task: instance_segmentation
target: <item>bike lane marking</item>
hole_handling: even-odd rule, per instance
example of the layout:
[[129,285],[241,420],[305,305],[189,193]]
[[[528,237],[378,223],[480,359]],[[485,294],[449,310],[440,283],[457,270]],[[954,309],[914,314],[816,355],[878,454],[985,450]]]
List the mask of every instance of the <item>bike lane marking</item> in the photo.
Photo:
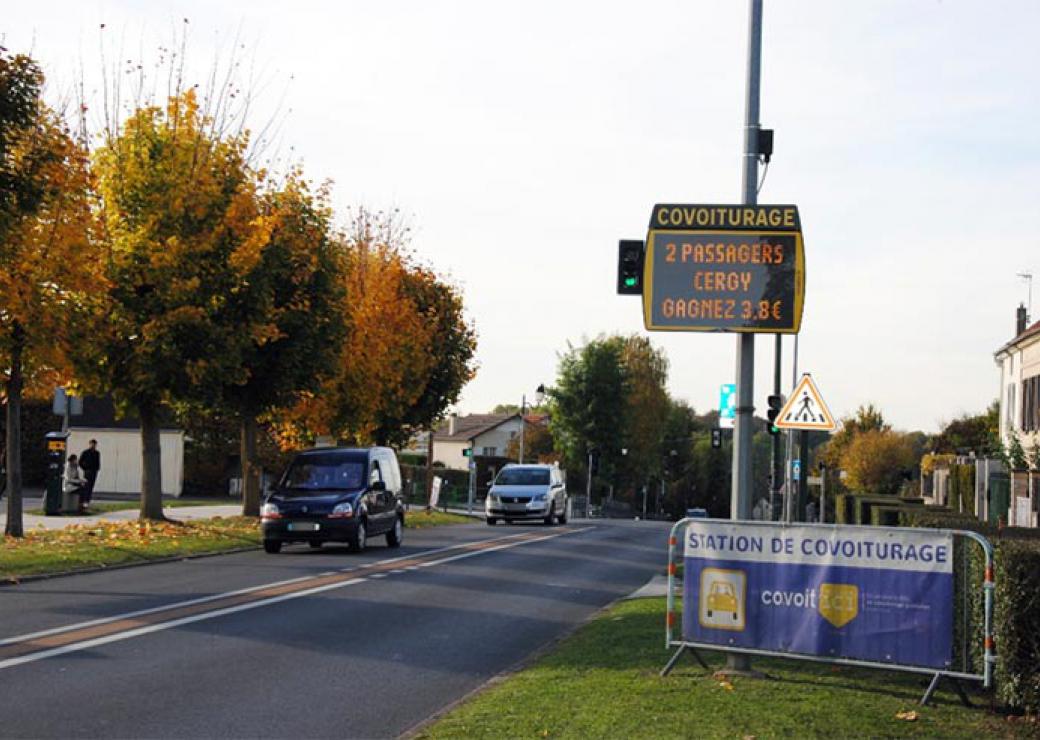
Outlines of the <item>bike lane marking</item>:
[[[382,577],[396,569],[415,570],[585,531],[592,528],[566,528],[547,534],[524,533],[440,548],[416,554],[387,559],[366,565],[347,568],[331,575],[306,576],[118,615],[0,640],[0,670],[40,660],[206,620],[370,581],[372,577]],[[445,558],[428,558],[454,551],[458,553]]]

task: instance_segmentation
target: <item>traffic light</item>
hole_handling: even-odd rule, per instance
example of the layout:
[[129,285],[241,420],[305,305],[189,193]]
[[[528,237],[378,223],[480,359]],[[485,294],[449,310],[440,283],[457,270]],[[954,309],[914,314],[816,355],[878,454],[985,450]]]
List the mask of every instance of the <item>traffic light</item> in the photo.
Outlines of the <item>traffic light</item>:
[[769,425],[769,433],[772,435],[780,434],[780,430],[775,424],[780,411],[782,409],[785,400],[783,395],[770,395],[767,400],[768,405],[767,418]]
[[711,428],[711,447],[714,449],[720,449],[722,446],[722,428]]
[[642,295],[643,285],[644,242],[634,240],[620,240],[618,256],[617,293],[621,295]]

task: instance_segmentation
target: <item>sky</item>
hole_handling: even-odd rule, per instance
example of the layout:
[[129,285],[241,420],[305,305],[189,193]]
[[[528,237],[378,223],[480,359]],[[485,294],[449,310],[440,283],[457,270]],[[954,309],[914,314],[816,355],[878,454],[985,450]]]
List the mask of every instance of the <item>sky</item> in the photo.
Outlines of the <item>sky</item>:
[[[748,3],[736,0],[493,3],[473,1],[215,2],[43,1],[5,6],[0,36],[8,50],[36,55],[49,77],[49,95],[66,98],[82,72],[88,99],[98,90],[99,50],[150,64],[185,26],[191,72],[203,82],[215,58],[226,58],[238,42],[254,80],[254,127],[279,119],[278,153],[302,164],[309,178],[334,181],[333,204],[345,217],[348,207],[399,208],[411,224],[416,254],[458,285],[479,335],[478,376],[464,389],[457,411],[482,413],[553,383],[561,353],[601,334],[645,334],[639,299],[615,295],[618,239],[644,239],[654,203],[739,203],[745,98]],[[979,413],[998,395],[999,375],[992,353],[1014,336],[1014,308],[1028,300],[1028,282],[1017,273],[1040,274],[1040,135],[1040,3],[970,0],[815,1],[764,0],[761,121],[776,132],[774,153],[758,202],[798,204],[804,234],[807,282],[797,370],[811,373],[833,413],[839,418],[873,402],[896,428],[932,432],[963,413]],[[735,381],[736,334],[649,333],[670,360],[669,391],[703,413],[717,406],[720,384]],[[761,416],[772,388],[774,338],[756,337],[755,406]],[[783,340],[783,384],[791,386],[793,338]],[[1040,283],[1036,284],[1033,312],[1040,315]]]

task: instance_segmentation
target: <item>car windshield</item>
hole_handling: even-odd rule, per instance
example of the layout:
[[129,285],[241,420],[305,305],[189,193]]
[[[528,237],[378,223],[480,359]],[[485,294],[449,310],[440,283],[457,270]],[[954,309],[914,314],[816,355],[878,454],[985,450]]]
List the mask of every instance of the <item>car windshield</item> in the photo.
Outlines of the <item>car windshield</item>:
[[549,471],[545,469],[540,469],[508,468],[501,471],[496,481],[496,485],[548,485],[550,481]]
[[356,490],[364,486],[366,463],[364,459],[351,458],[340,455],[307,455],[294,459],[282,480],[282,488],[290,495],[322,490]]

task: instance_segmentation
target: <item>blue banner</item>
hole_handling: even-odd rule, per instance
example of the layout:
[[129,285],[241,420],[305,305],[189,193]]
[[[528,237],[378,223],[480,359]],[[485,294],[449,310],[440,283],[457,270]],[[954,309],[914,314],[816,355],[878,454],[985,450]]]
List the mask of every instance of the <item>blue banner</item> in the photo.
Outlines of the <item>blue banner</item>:
[[953,551],[951,534],[919,529],[777,525],[704,520],[688,524],[684,540],[684,587],[683,636],[686,641],[947,669],[952,661]]

